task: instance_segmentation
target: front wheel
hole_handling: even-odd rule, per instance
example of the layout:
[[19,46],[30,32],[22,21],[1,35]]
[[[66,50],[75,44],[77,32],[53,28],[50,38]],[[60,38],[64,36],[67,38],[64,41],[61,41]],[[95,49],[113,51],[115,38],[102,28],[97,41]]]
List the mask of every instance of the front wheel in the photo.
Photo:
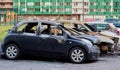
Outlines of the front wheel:
[[10,45],[7,45],[4,51],[5,53],[5,57],[12,60],[18,58],[20,55],[20,50],[17,45],[13,44],[8,44]]
[[76,63],[81,63],[85,61],[87,56],[86,57],[86,53],[85,50],[79,47],[74,47],[76,48],[71,49],[69,53],[69,58],[71,62]]

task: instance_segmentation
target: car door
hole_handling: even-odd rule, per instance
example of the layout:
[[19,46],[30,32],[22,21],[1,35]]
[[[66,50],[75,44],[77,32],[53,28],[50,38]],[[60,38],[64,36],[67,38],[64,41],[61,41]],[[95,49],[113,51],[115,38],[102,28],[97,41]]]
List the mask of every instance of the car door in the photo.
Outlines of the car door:
[[[38,40],[37,34],[36,34],[38,22],[27,22],[29,23],[25,23],[25,25],[23,29],[21,29],[21,33],[20,33],[19,37],[21,44],[22,49],[26,52],[33,53],[31,52],[36,52],[37,48]],[[32,30],[32,28],[34,29],[36,30]],[[35,32],[34,33],[34,31],[35,31]]]
[[[51,56],[49,57],[58,55],[59,52],[60,54],[60,51],[64,45],[62,41],[63,39],[56,36],[56,34],[55,36],[53,32],[53,34],[49,33],[51,32],[47,33],[43,31],[47,31],[46,30],[42,31],[40,36],[39,37],[39,41],[38,39],[39,44],[38,47],[38,51],[39,51],[41,55],[46,56]],[[51,29],[52,28],[48,27],[49,28]],[[50,31],[51,31],[51,30],[50,29]]]

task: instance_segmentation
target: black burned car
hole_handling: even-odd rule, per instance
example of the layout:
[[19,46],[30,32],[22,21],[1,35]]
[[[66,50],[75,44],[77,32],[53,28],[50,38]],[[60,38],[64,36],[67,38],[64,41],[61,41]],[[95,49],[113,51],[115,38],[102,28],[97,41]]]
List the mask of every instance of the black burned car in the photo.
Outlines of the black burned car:
[[21,56],[19,55],[25,54],[36,55],[42,57],[50,57],[65,58],[70,60],[71,62],[76,63],[81,63],[87,60],[91,60],[99,58],[98,57],[100,52],[98,47],[93,43],[89,40],[84,38],[78,37],[79,35],[76,33],[69,30],[60,24],[55,22],[45,21],[40,21],[34,20],[32,21],[24,21],[20,22],[10,30],[8,34],[3,41],[1,47],[4,55],[9,59],[15,59],[19,57]]

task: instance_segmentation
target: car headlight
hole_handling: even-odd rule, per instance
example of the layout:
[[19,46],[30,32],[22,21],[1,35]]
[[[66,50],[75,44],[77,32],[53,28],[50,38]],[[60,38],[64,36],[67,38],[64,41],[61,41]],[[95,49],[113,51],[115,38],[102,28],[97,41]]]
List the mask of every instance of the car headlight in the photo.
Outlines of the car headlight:
[[94,52],[96,48],[96,47],[93,46],[92,42],[86,39],[82,39],[80,40],[84,41],[89,48],[89,53],[92,52]]
[[86,43],[87,43],[87,45],[91,47],[92,46],[93,46],[92,42],[86,39],[80,39],[83,41]]

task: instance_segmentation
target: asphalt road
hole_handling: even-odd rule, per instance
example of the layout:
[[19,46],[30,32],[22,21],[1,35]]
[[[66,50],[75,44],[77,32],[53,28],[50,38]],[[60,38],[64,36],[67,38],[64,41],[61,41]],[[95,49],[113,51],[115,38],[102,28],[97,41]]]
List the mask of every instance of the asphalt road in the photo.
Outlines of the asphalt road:
[[59,60],[55,61],[57,60],[50,60],[52,59],[48,60],[40,59],[36,59],[36,57],[31,59],[30,58],[30,57],[18,59],[19,60],[7,60],[2,58],[1,60],[0,58],[0,70],[120,70],[120,56],[105,56],[107,57],[103,56],[105,57],[100,57],[98,61],[91,61],[81,64],[74,64],[67,62]]

